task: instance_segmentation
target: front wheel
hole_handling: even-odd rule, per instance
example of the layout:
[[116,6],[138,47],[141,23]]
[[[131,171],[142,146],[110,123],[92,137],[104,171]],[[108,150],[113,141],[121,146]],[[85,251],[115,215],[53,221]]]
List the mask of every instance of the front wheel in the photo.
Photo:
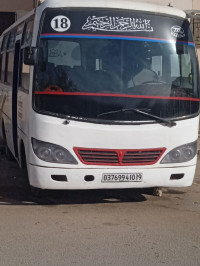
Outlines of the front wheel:
[[14,157],[9,148],[7,144],[7,141],[5,141],[5,155],[7,160],[9,161],[13,161],[14,159]]
[[42,195],[43,190],[39,188],[31,186],[30,187],[32,195],[38,198],[40,198]]

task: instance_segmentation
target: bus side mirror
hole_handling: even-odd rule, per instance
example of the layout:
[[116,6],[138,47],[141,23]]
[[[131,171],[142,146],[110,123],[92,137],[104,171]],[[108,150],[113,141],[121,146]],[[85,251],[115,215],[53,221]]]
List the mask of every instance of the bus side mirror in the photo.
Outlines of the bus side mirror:
[[25,47],[23,50],[23,54],[24,64],[27,65],[35,65],[37,56],[37,51],[38,51],[36,47]]

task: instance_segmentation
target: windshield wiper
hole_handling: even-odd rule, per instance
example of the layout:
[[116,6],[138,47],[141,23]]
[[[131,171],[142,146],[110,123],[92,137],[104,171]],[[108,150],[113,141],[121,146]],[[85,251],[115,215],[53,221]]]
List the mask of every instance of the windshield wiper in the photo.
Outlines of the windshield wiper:
[[48,115],[59,118],[64,119],[65,119],[63,123],[64,125],[68,125],[70,122],[69,117],[70,119],[70,117],[60,113],[56,113],[48,111],[42,113],[45,115]]
[[172,127],[176,125],[176,123],[175,122],[158,116],[154,115],[151,114],[141,110],[132,108],[128,108],[130,109],[122,109],[114,111],[113,111],[102,113],[97,116],[98,118],[101,117],[114,114],[120,113],[129,112],[131,111],[142,115],[148,117],[153,118],[154,120],[159,122],[165,125],[165,126]]

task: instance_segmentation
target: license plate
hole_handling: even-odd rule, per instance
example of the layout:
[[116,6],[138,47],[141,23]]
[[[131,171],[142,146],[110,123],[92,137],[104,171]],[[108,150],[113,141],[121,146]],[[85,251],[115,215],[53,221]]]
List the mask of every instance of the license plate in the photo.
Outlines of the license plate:
[[122,182],[142,182],[143,180],[143,174],[141,173],[131,173],[133,174],[128,173],[126,174],[103,174],[101,183],[105,183]]

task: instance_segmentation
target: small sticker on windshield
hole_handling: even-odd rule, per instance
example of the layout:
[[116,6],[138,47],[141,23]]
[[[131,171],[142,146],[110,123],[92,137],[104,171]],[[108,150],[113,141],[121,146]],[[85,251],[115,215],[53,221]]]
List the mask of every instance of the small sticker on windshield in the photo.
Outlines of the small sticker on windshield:
[[181,38],[185,37],[185,33],[183,28],[180,26],[174,26],[171,28],[171,32],[172,36],[176,37],[177,38]]
[[58,32],[62,32],[66,31],[70,28],[71,24],[71,21],[66,16],[60,15],[55,17],[51,20],[51,25],[52,29]]

